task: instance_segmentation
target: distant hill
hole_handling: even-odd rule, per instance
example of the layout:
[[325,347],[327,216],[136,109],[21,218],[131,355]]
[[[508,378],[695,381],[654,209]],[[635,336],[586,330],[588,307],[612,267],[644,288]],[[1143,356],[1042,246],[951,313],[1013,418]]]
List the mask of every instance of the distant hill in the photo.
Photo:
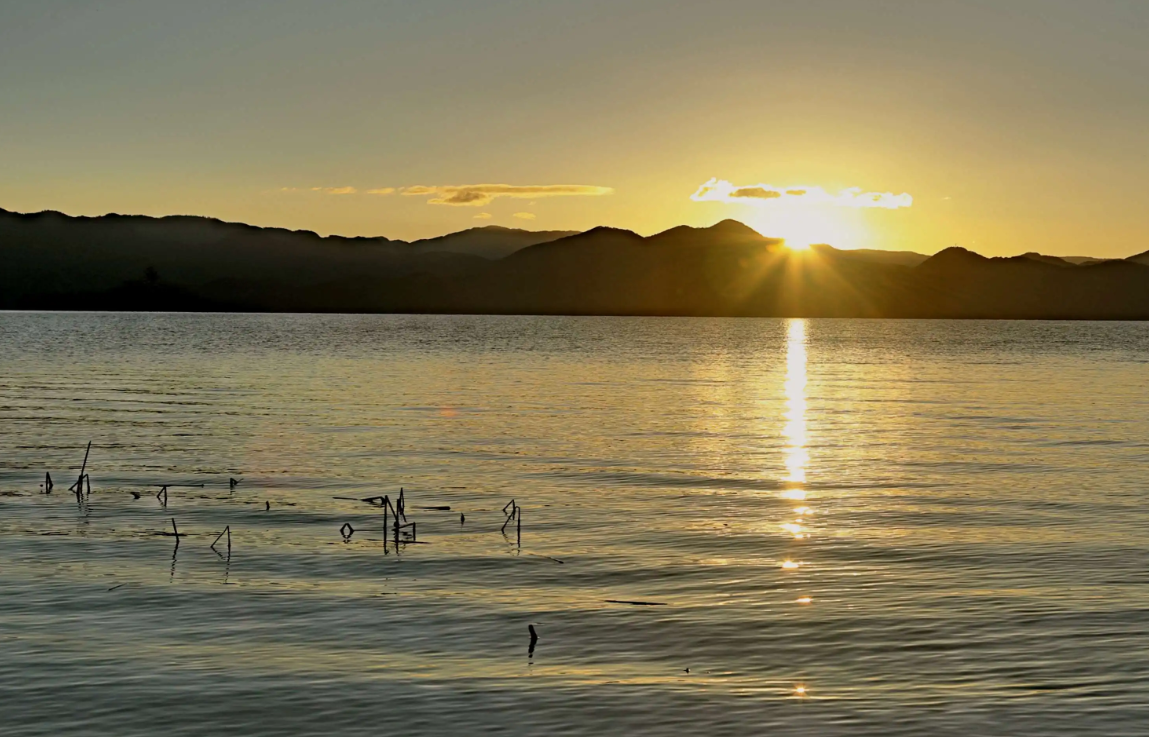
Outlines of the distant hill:
[[1044,255],[1034,252],[1028,252],[1021,255],[1021,257],[1040,262],[1063,267],[1072,267],[1077,265],[1064,258]]
[[1115,259],[1104,259],[1091,257],[1071,256],[1061,257],[1064,260],[1076,265],[1084,265],[1100,263]]
[[1147,251],[1130,257],[1126,260],[1143,264],[1149,265],[1149,251]]
[[478,256],[489,259],[500,259],[524,248],[576,234],[579,231],[531,231],[494,226],[486,226],[473,228],[442,236],[411,242],[411,249],[418,253],[441,252],[460,253]]
[[1149,319],[1149,253],[1118,260],[1063,259],[1034,253],[992,259],[955,246],[929,257],[909,252],[849,251],[822,245],[800,253],[729,219],[708,228],[681,226],[647,237],[625,230],[601,227],[581,233],[524,231],[485,227],[412,243],[381,238],[322,237],[312,232],[255,227],[204,218],[118,216],[79,218],[52,212],[25,215],[0,211],[0,308],[18,309],[198,310],[768,316]]
[[811,246],[817,252],[829,254],[841,259],[852,259],[885,264],[912,267],[919,265],[930,257],[926,255],[908,251],[888,251],[868,249],[841,250],[825,244]]

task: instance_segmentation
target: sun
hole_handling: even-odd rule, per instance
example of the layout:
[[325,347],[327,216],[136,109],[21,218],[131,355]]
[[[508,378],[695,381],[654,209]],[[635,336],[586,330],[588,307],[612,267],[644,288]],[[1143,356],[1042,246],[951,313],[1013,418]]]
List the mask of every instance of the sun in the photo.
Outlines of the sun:
[[861,222],[856,219],[856,213],[842,212],[841,208],[806,205],[798,205],[790,207],[758,208],[750,218],[750,225],[765,236],[784,238],[786,247],[798,251],[809,250],[814,244],[828,244],[840,249],[853,249],[863,246],[865,230]]

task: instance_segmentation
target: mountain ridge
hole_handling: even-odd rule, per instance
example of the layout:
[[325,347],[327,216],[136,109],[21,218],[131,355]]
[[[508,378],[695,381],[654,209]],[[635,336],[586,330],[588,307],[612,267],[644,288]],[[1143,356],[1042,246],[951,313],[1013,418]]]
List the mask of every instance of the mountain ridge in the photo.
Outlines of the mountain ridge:
[[679,226],[648,236],[604,225],[585,231],[528,231],[488,225],[411,243],[379,237],[320,236],[312,231],[267,228],[192,216],[130,216],[74,217],[51,211],[27,215],[0,211],[0,309],[153,309],[285,311],[884,317],[992,317],[1038,319],[1149,319],[1149,263],[1131,259],[1072,261],[1031,252],[1009,257],[987,257],[957,246],[930,256],[910,252],[850,251],[823,245],[797,252],[739,222],[726,219],[708,227]]

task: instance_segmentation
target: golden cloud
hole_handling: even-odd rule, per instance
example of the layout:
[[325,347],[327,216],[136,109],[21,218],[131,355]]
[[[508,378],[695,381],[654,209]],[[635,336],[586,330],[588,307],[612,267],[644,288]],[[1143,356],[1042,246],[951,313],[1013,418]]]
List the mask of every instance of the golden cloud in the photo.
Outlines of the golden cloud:
[[358,190],[354,187],[346,186],[348,187],[312,187],[310,191],[321,192],[332,195],[345,195],[356,194]]
[[513,214],[514,218],[526,220],[533,220],[537,217],[535,214],[528,212],[518,212]]
[[428,204],[462,206],[485,206],[498,197],[529,198],[568,196],[600,196],[612,194],[613,188],[587,185],[518,185],[496,184],[477,184],[473,185],[429,186],[418,185],[402,188],[401,193],[406,196],[428,196]]
[[492,218],[491,214],[486,212],[482,212],[474,216],[474,219],[487,220]]
[[847,188],[833,194],[820,187],[779,188],[763,184],[737,186],[727,181],[713,178],[701,186],[690,198],[697,202],[718,202],[748,204],[775,202],[782,202],[794,204],[826,204],[845,207],[895,209],[913,206],[913,197],[907,193],[896,194],[889,192],[863,192],[860,187]]
[[377,195],[382,196],[394,194],[396,192],[396,188],[392,187],[385,187],[381,188],[378,188],[366,190],[367,194]]

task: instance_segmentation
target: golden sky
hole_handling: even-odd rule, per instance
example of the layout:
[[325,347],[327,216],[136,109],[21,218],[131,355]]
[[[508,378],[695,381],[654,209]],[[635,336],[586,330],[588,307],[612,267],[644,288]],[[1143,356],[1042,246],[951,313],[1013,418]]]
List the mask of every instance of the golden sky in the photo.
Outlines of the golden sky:
[[1149,249],[1149,210],[1141,204],[1141,180],[1149,166],[1149,3],[1132,0],[967,0],[962,2],[891,0],[716,0],[706,3],[665,0],[424,0],[420,2],[198,1],[45,2],[0,4],[0,206],[8,210],[199,215],[329,233],[417,239],[485,223],[548,230],[612,225],[648,234],[680,224],[706,225],[727,217],[740,218],[768,235],[854,247],[936,251],[955,243],[994,256],[1036,250],[1059,255],[1123,256]]

